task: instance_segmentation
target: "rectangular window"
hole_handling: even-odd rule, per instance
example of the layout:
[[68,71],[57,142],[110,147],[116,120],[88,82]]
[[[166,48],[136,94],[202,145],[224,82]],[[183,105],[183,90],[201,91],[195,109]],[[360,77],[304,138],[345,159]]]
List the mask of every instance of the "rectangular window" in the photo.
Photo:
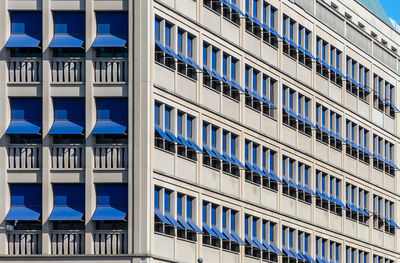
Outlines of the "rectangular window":
[[170,47],[171,47],[171,31],[172,25],[168,23],[165,23],[165,46]]

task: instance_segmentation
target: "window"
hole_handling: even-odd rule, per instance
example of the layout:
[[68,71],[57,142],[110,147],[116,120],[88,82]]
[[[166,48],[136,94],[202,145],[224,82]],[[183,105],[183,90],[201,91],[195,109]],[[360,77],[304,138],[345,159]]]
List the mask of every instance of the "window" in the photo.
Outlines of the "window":
[[369,131],[366,129],[360,126],[358,126],[358,136],[359,144],[358,142],[359,152],[359,160],[365,162],[363,163],[369,164],[370,162],[370,157],[372,157],[373,156],[371,152],[369,150]]
[[262,147],[262,171],[266,176],[262,176],[262,182],[263,186],[273,190],[278,190],[278,182],[281,182],[277,175],[276,176],[275,168],[275,164],[277,156],[277,152],[266,147]]
[[278,47],[278,39],[276,30],[276,23],[275,21],[277,17],[277,9],[268,3],[264,1],[263,6],[263,28],[262,37],[265,42],[271,45],[276,48]]
[[311,168],[310,166],[300,162],[298,162],[297,171],[297,177],[298,175],[297,181],[299,190],[298,193],[298,198],[310,204],[311,204],[312,200],[312,193],[313,193],[310,188],[310,178]]
[[395,114],[397,110],[398,113],[399,111],[394,105],[394,92],[395,90],[394,85],[386,81],[385,82],[385,88],[384,99],[385,111],[386,115],[391,116],[389,117],[395,118]]
[[237,159],[236,154],[238,142],[238,136],[228,131],[206,122],[203,122],[203,147],[205,152],[203,155],[203,164],[218,169],[222,168],[224,172],[234,175],[239,176],[239,169],[246,167]]
[[298,44],[297,42],[298,48],[298,58],[300,63],[311,69],[312,65],[312,59],[313,57],[309,50],[310,43],[309,42],[311,38],[311,31],[299,24],[298,29]]
[[358,156],[357,134],[358,127],[357,124],[349,120],[346,120],[346,143],[347,141],[346,148],[346,153],[351,156],[355,158],[359,157]]
[[282,156],[282,178],[284,183],[283,188],[283,193],[290,196],[295,197],[297,197],[297,194],[296,189],[298,189],[298,187],[295,181],[297,176],[296,175],[297,170],[296,169],[296,164],[297,164],[295,160],[286,156]]
[[330,48],[330,78],[331,82],[336,84],[337,85],[342,86],[342,77],[344,77],[344,76],[341,72],[341,62],[342,52],[335,47],[331,45]]
[[245,88],[247,92],[245,99],[246,106],[250,107],[257,111],[262,111],[266,115],[270,117],[274,118],[276,113],[275,114],[276,106],[274,105],[275,99],[275,91],[277,88],[277,81],[265,74],[263,74],[258,70],[248,65],[245,65]]
[[347,92],[359,97],[363,102],[368,103],[368,96],[370,92],[369,85],[369,70],[365,67],[350,57],[348,55],[346,58],[346,88]]
[[263,251],[263,259],[275,262],[278,262],[278,254],[274,252],[277,251],[271,247],[276,245],[275,244],[275,239],[276,227],[277,229],[276,223],[266,220],[262,220],[262,234],[261,243],[268,249]]
[[327,239],[323,238],[317,236],[316,239],[316,257],[318,262],[318,258],[322,259],[322,261],[327,261],[328,247],[328,243]]
[[245,164],[247,168],[245,172],[245,179],[250,182],[256,183],[257,184],[261,184],[262,180],[261,180],[264,173],[262,172],[260,168],[259,168],[261,163],[259,154],[261,154],[261,146],[258,144],[249,140],[245,140]]
[[170,235],[175,236],[175,228],[183,228],[172,215],[171,207],[171,203],[174,196],[172,191],[155,185],[154,190],[154,198],[155,220],[155,225],[154,227],[156,232],[162,233]]
[[[192,126],[195,119],[194,117],[160,102],[156,101],[154,110],[155,132],[155,147],[174,153],[177,152],[179,156],[182,156],[193,160],[197,160],[196,151],[202,152],[201,148],[192,140]],[[177,125],[176,134],[175,129],[172,125],[176,121]]]
[[[213,89],[218,92],[222,92],[226,95],[236,100],[240,100],[239,92],[244,92],[244,91],[237,82],[236,75],[237,77],[236,71],[240,62],[235,58],[227,53],[221,51],[217,48],[205,42],[203,44],[203,64],[205,71],[203,74],[203,83],[204,85]],[[219,72],[223,72],[221,76]]]
[[317,58],[316,67],[316,71],[321,75],[326,78],[330,78],[330,67],[328,63],[329,62],[329,58],[327,54],[330,54],[329,43],[324,40],[318,36],[317,35],[316,44],[316,60]]
[[284,54],[285,54],[293,58],[293,59],[297,59],[297,49],[296,45],[294,41],[297,41],[295,37],[295,33],[297,36],[298,32],[294,32],[297,25],[297,22],[292,19],[288,16],[284,14],[283,17],[283,25],[282,23],[283,31],[283,40],[284,38],[283,46],[283,50]]
[[228,240],[221,232],[219,227],[217,223],[218,222],[217,218],[220,218],[221,214],[220,206],[209,202],[203,201],[202,211],[203,221],[203,232],[205,233],[203,236],[203,244],[204,244],[216,247],[221,247],[221,240]]
[[398,169],[396,165],[392,162],[393,156],[393,144],[390,142],[385,140],[379,136],[375,134],[373,136],[373,166],[377,169],[384,171],[390,175],[394,175],[394,169]]
[[369,70],[365,67],[363,65],[359,64],[359,70],[358,77],[359,87],[358,92],[359,98],[365,102],[367,102],[368,96],[370,92],[369,83]]
[[223,233],[227,238],[227,240],[223,240],[223,248],[229,250],[237,252],[241,251],[239,245],[244,243],[244,242],[237,234],[237,226],[236,222],[239,217],[239,213],[237,211],[224,207],[222,210],[222,225]]
[[297,112],[299,117],[298,127],[299,131],[300,131],[310,136],[312,135],[312,128],[316,128],[315,127],[310,120],[311,103],[311,99],[306,96],[299,93],[298,94],[298,104],[297,102],[298,110]]
[[261,95],[263,99],[262,110],[264,114],[270,117],[275,118],[276,113],[275,98],[275,94],[277,87],[277,81],[274,79],[263,73],[262,78],[262,93]]
[[327,120],[328,120],[328,109],[324,106],[318,103],[316,103],[316,127],[318,128],[316,131],[316,139],[321,142],[328,144],[329,144],[330,140],[330,136],[333,135],[329,132]]
[[[168,67],[173,70],[177,69],[181,73],[197,81],[197,70],[202,71],[202,70],[194,60],[193,57],[193,53],[195,41],[195,36],[180,28],[175,31],[173,29],[174,25],[159,17],[155,17],[155,61]],[[176,38],[177,50],[175,52],[172,44]]]
[[212,9],[215,13],[221,14],[222,12],[223,17],[229,20],[237,25],[240,25],[240,16],[238,15],[244,15],[243,13],[237,6],[236,0],[229,0],[222,2],[219,1],[205,0],[204,3],[205,6]]
[[346,217],[355,221],[359,220],[360,223],[366,224],[370,216],[369,213],[369,204],[368,202],[369,192],[364,190],[349,183],[346,183],[346,206],[349,208],[346,212]]
[[286,86],[283,86],[282,95],[283,115],[282,114],[283,122],[284,123],[294,128],[297,128],[297,123],[298,117],[296,113],[295,112],[296,109],[295,104],[297,102],[296,98],[297,94],[294,90]]
[[342,138],[341,133],[342,119],[341,115],[338,114],[331,110],[330,111],[330,130],[331,134],[330,141],[330,145],[336,149],[341,151],[342,149],[342,144],[346,141]]
[[375,229],[383,230],[385,223],[383,216],[384,218],[384,211],[383,204],[384,200],[383,198],[379,196],[374,194],[373,197],[373,202],[374,222],[373,224]]
[[252,34],[258,38],[261,38],[262,33],[262,29],[263,29],[261,21],[263,21],[261,17],[261,12],[257,11],[262,7],[258,4],[262,2],[262,0],[246,0],[246,17],[245,15],[246,20],[245,24],[246,26],[246,30],[247,32]]
[[330,200],[328,188],[329,187],[328,182],[328,178],[329,178],[327,173],[317,170],[316,171],[315,177],[316,191],[316,195],[317,193],[316,200],[316,206],[325,209],[330,209]]
[[259,86],[262,74],[257,70],[247,65],[245,67],[245,88],[247,92],[246,95],[245,101],[246,105],[258,111],[261,111],[262,107],[262,99],[260,95],[261,93],[261,89]]

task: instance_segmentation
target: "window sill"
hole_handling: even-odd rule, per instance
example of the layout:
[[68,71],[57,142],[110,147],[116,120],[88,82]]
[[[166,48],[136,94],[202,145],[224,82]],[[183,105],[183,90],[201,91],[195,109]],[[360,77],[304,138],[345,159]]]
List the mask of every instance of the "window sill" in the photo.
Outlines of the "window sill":
[[307,136],[305,137],[311,138],[312,136],[312,134],[308,134],[302,131],[303,130],[298,130],[298,132],[302,135]]
[[[268,190],[274,193],[278,193],[278,190],[280,189],[273,189],[269,187],[263,186],[262,187],[263,189]],[[277,183],[278,185],[278,182]]]
[[331,145],[327,142],[321,141],[323,140],[316,139],[316,143],[317,142],[321,144],[326,146],[330,146]]
[[254,181],[250,181],[246,179],[245,178],[245,182],[257,187],[259,187],[263,184],[259,183],[261,184],[257,183],[253,182]]
[[312,66],[310,67],[308,66],[304,63],[300,61],[299,60],[299,65],[300,65],[311,71],[312,70]]
[[[183,241],[194,244],[194,245],[198,242],[193,240],[192,240],[179,237],[177,237],[177,240]],[[196,235],[197,237],[197,234]]]
[[326,212],[330,212],[329,208],[325,208],[320,206],[315,205],[317,206],[315,207],[321,210]]
[[213,170],[217,172],[221,172],[221,169],[216,168],[205,164],[203,162],[203,167]]

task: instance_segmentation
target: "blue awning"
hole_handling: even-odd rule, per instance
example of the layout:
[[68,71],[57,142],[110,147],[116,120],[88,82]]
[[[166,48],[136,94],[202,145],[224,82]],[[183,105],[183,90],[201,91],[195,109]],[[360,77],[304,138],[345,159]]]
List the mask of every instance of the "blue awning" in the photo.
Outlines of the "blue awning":
[[259,246],[255,243],[253,241],[248,235],[245,235],[245,240],[250,246],[261,249],[262,248],[258,247]]
[[184,227],[186,229],[190,231],[196,231],[181,217],[183,216],[178,215],[177,219],[178,223]]
[[196,232],[197,232],[201,234],[204,234],[204,232],[198,227],[196,223],[189,218],[188,217],[187,222]]
[[224,228],[222,232],[225,236],[226,237],[232,242],[237,243],[239,242],[230,234],[228,230]]
[[10,184],[11,200],[11,207],[7,215],[5,220],[10,221],[35,221],[39,220],[41,214],[42,206],[42,188],[40,184]]
[[14,11],[10,13],[11,23],[11,34],[9,39],[5,46],[8,48],[37,48],[40,46],[42,38],[42,16],[41,12],[32,12],[18,11]]
[[235,231],[231,230],[233,231],[230,232],[231,234],[238,242],[239,243],[243,245],[247,245],[246,244]]
[[192,139],[188,138],[187,141],[192,145],[195,150],[201,153],[203,153],[203,151],[200,147],[200,146],[197,145]]
[[120,221],[125,220],[128,208],[128,188],[126,184],[96,184],[97,202],[97,207],[92,218],[93,221],[105,220],[108,221]]
[[85,16],[84,12],[54,12],[54,36],[49,46],[51,48],[82,48],[84,44],[85,38]]
[[13,98],[10,100],[11,108],[11,121],[9,126],[5,134],[39,134],[41,130],[42,116],[42,102],[40,98]]
[[82,220],[84,215],[85,197],[85,188],[83,184],[54,184],[53,190],[54,194],[54,207],[52,212],[49,218],[50,221],[78,221]]
[[84,130],[85,124],[85,102],[83,98],[54,98],[54,122],[48,134],[82,134]]
[[49,218],[50,221],[79,221],[83,220],[84,213],[84,209],[83,207],[79,207],[59,206],[55,206],[53,209],[51,214]]
[[232,155],[231,157],[239,167],[245,170],[247,170],[246,166],[239,160],[238,159],[236,156]]
[[154,210],[155,214],[159,220],[165,224],[170,225],[172,225],[172,223],[157,209]]
[[274,250],[277,254],[282,255],[283,255],[283,252],[278,248],[274,242],[270,241],[270,245]]
[[128,102],[126,98],[96,98],[97,114],[97,121],[95,126],[91,134],[125,134],[127,129],[128,117]]
[[95,47],[126,47],[127,42],[128,38],[128,16],[127,12],[96,12],[97,22],[97,35],[92,46]]
[[209,234],[211,236],[215,238],[219,238],[219,236],[215,233],[214,232],[206,223],[203,223],[203,230]]

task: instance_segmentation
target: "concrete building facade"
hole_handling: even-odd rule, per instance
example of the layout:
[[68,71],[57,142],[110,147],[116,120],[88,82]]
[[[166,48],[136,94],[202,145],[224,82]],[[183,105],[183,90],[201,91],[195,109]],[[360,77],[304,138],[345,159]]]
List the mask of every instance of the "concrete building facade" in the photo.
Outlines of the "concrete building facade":
[[387,21],[377,1],[333,0],[153,0],[9,0],[0,2],[0,83],[2,87],[0,99],[0,257],[3,262],[194,262],[365,263],[394,263],[400,261],[400,202],[398,172],[399,138],[400,35]]

